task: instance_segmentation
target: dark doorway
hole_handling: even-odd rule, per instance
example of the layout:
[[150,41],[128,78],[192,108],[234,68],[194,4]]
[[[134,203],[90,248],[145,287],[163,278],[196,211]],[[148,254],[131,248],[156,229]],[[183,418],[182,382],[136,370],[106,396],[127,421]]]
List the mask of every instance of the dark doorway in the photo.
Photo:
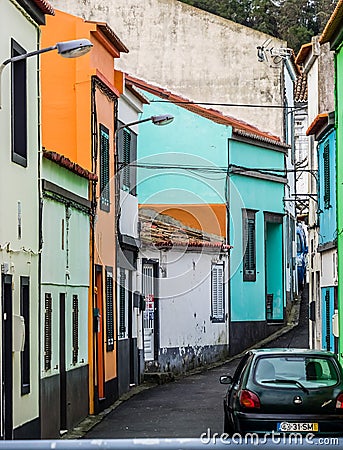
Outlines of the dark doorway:
[[66,375],[65,340],[65,333],[66,329],[65,318],[65,293],[60,293],[59,299],[60,301],[60,357],[59,361],[60,369],[60,430],[67,430],[67,406],[66,383]]
[[12,295],[12,275],[2,275],[2,299],[3,311],[2,318],[2,353],[3,357],[2,362],[2,409],[1,407],[2,415],[1,419],[2,438],[8,440],[13,439],[13,427],[12,394],[13,378],[12,355],[12,304],[13,300]]

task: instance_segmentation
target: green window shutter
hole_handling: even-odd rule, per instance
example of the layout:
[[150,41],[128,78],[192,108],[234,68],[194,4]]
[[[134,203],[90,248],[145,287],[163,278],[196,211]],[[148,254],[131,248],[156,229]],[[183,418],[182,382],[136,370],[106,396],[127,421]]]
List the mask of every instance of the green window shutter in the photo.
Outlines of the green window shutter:
[[110,188],[109,184],[110,180],[109,155],[109,130],[101,124],[100,127],[100,207],[102,210],[109,211],[110,209]]
[[123,179],[123,188],[126,190],[130,191],[130,162],[131,136],[130,132],[128,130],[124,130],[123,133]]
[[243,210],[243,281],[256,281],[256,234],[255,211]]
[[108,352],[113,351],[114,347],[114,325],[113,302],[113,269],[109,267],[106,267],[106,322],[107,342],[107,346],[106,348]]
[[212,264],[212,278],[211,282],[212,286],[211,292],[212,296],[211,317],[212,322],[223,322],[224,320],[225,309],[224,302],[224,264]]
[[73,365],[76,365],[78,361],[79,347],[79,314],[78,301],[78,297],[77,295],[73,295],[73,300],[72,321],[72,361]]
[[330,201],[331,203],[330,174],[330,152],[329,154],[330,149],[329,142],[327,142],[324,147],[323,157],[324,167],[324,208],[329,209],[331,206]]

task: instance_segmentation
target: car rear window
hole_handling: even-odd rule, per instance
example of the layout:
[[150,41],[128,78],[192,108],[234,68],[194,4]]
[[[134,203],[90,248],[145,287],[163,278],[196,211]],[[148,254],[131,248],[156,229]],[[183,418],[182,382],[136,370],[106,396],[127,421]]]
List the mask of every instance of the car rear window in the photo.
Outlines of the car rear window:
[[[286,356],[278,356],[262,357],[258,359],[255,367],[254,376],[256,382],[265,385],[271,385],[275,386],[279,380],[284,387],[294,387],[295,382],[299,382],[303,386],[307,388],[328,387],[337,384],[339,376],[336,366],[331,358],[326,357],[288,355]],[[288,384],[286,380],[290,381]]]

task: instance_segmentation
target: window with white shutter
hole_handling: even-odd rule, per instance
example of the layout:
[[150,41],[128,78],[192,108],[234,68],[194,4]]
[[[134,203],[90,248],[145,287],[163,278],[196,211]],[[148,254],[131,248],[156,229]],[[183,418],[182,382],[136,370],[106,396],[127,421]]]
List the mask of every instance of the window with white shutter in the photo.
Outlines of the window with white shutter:
[[212,264],[211,289],[211,299],[212,297],[211,306],[211,318],[212,322],[224,322],[225,318],[225,311],[224,280],[224,264],[222,263],[220,264]]

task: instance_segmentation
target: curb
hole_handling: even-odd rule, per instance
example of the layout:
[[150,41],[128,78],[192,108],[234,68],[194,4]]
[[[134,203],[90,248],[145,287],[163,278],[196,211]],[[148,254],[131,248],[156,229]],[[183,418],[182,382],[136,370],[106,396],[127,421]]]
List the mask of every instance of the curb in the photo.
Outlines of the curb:
[[[298,325],[299,321],[299,317],[301,300],[301,295],[293,303],[289,318],[287,325],[260,341],[256,344],[233,356],[227,359],[196,368],[179,375],[175,375],[175,377],[167,381],[168,382],[176,381],[183,378],[205,372],[224,365],[242,357],[248,350],[261,347],[273,340],[290,331]],[[162,384],[160,380],[156,378],[151,382],[143,382],[145,383],[132,388],[109,407],[103,411],[96,415],[89,415],[75,427],[61,436],[60,439],[64,440],[77,439],[81,438],[89,431],[120,405],[134,396],[144,391],[155,387]]]

